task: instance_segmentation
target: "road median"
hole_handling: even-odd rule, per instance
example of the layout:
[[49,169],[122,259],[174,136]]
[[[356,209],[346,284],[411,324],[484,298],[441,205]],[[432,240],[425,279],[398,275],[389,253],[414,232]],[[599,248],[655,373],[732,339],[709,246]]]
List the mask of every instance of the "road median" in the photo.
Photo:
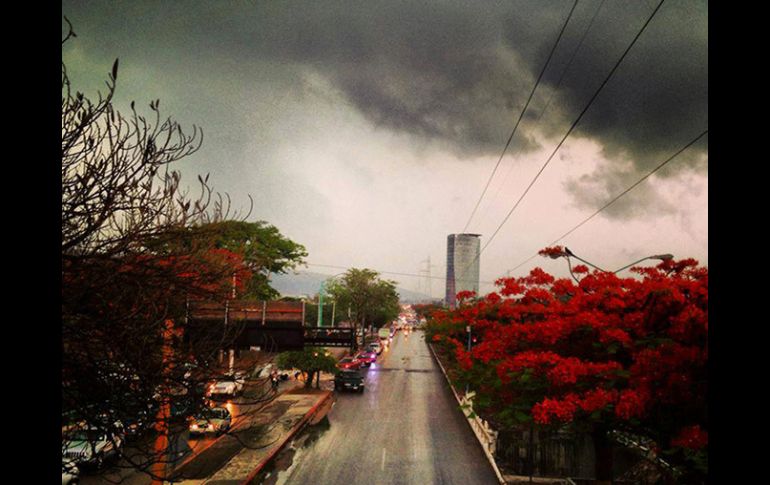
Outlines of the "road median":
[[333,392],[325,390],[307,389],[295,389],[279,395],[272,404],[266,407],[256,421],[264,425],[265,433],[259,440],[246,446],[226,464],[207,479],[204,483],[213,485],[218,483],[245,484],[252,483],[288,442],[307,425],[318,421],[319,417],[327,412],[333,399]]

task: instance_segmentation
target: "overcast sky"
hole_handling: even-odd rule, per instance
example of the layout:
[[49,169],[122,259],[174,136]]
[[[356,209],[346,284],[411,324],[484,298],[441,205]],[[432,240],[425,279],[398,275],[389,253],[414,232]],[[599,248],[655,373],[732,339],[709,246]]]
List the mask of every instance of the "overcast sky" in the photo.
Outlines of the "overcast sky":
[[[63,46],[62,55],[75,89],[92,96],[103,86],[115,58],[119,58],[117,109],[127,111],[132,100],[142,107],[159,98],[161,111],[188,128],[203,128],[203,149],[175,166],[190,183],[207,172],[216,191],[229,193],[236,206],[247,207],[249,193],[256,202],[250,220],[265,220],[308,249],[310,264],[374,269],[384,272],[424,274],[430,257],[433,297],[443,296],[447,235],[463,231],[573,5],[572,0],[465,1],[216,1],[63,1],[62,10],[78,35]],[[568,276],[566,261],[538,258],[522,263],[611,200],[708,128],[708,3],[694,0],[666,0],[575,129],[494,238],[490,239],[659,2],[580,0],[577,5],[519,127],[467,231],[482,234],[481,281],[490,282],[519,266],[511,275],[522,276],[537,265],[559,276]],[[579,256],[605,269],[616,269],[647,255],[669,253],[708,264],[708,136],[560,242]],[[383,273],[407,289],[428,292],[427,279]],[[309,271],[332,274],[343,270],[310,265]]]

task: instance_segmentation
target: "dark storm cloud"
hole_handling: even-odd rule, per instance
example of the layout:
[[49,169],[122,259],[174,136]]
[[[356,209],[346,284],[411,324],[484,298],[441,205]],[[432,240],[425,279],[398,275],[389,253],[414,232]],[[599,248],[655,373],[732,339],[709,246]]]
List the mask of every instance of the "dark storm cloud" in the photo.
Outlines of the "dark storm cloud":
[[[300,9],[296,4],[264,12],[271,20],[262,31],[242,39],[245,44],[253,41],[262,54],[305,64],[325,74],[361,112],[379,125],[440,140],[465,153],[498,154],[569,11],[570,2],[520,2],[470,4],[362,3],[337,4],[317,3]],[[642,168],[682,145],[691,132],[697,133],[707,125],[707,7],[705,3],[674,2],[665,4],[578,127],[580,135],[596,138],[610,157],[625,155]],[[556,102],[544,119],[546,132],[559,137],[574,119],[651,12],[654,2],[606,2],[557,94]],[[577,9],[549,69],[543,87],[552,87],[600,2],[582,2]],[[534,144],[517,140],[513,148],[532,149]],[[522,133],[535,128],[532,124],[522,127]],[[537,104],[529,108],[536,114]]]
[[[63,2],[64,13],[72,6],[72,17],[100,18],[108,39],[100,48],[117,48],[130,40],[134,47],[167,62],[192,62],[196,56],[223,56],[244,64],[256,60],[298,66],[322,75],[358,110],[377,126],[433,141],[462,156],[499,155],[573,2],[523,0],[494,2],[285,2],[124,2],[100,6]],[[707,127],[707,2],[667,1],[572,135],[597,140],[608,158],[630,161],[639,173],[647,171]],[[605,2],[545,116],[535,124],[569,57],[601,1],[580,1],[510,152],[526,152],[538,147],[532,136],[537,130],[559,140],[658,2]],[[608,190],[625,176],[610,168],[602,172]],[[577,182],[572,189],[577,194],[586,188]]]

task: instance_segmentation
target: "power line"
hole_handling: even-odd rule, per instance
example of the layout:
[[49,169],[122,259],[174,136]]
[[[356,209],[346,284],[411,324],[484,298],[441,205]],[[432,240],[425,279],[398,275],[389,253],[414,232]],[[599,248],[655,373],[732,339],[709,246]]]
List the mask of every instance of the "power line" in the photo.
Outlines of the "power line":
[[[583,33],[576,47],[573,51],[570,58],[567,63],[558,80],[555,87],[535,124],[539,124],[543,116],[549,107],[560,87],[576,56],[587,36],[603,5],[606,0],[602,0],[598,7],[595,11],[587,27]],[[503,178],[503,182],[498,188],[487,207],[485,214],[486,215],[497,199],[514,165],[511,165]]]
[[553,100],[566,74],[569,70],[577,54],[586,38],[588,33],[597,17],[600,10],[605,2],[605,0],[602,0],[592,17],[587,27],[573,52],[562,73],[556,85],[543,110],[538,118],[537,123],[539,123],[545,113]]
[[[375,269],[373,270],[377,272],[383,274],[389,274],[393,275],[415,277],[422,278],[426,278],[426,275],[422,274],[415,274],[398,272],[386,271],[382,271]],[[322,267],[334,269],[339,269],[346,270],[353,269],[350,267],[340,266],[309,263],[304,263],[308,266]],[[445,277],[437,276],[430,276],[431,279],[436,279],[445,280]],[[480,283],[490,284],[494,284],[493,282],[485,281],[480,281]],[[459,281],[467,281],[465,280],[456,280]],[[469,281],[476,281],[474,280],[466,280]]]
[[[670,157],[660,164],[622,192],[564,234],[547,245],[549,247],[554,245],[569,235],[626,194],[632,190],[653,174],[659,170],[703,137],[708,134],[708,129],[706,129],[686,145],[679,150]],[[539,253],[535,253],[534,255],[508,271],[514,271],[536,257]]]
[[562,27],[557,38],[539,75],[520,114],[518,119],[496,164],[486,183],[485,187],[461,233],[465,233],[478,208],[480,203],[488,188],[501,162],[506,151],[509,146],[520,123],[523,117],[548,65],[568,24],[577,5],[577,0],[575,0],[567,18]]
[[636,42],[659,10],[665,0],[661,0],[657,6],[621,56],[595,92],[561,140],[520,197],[484,246],[479,253],[479,257],[483,251],[492,241],[524,198],[566,140],[578,124],[620,65]]

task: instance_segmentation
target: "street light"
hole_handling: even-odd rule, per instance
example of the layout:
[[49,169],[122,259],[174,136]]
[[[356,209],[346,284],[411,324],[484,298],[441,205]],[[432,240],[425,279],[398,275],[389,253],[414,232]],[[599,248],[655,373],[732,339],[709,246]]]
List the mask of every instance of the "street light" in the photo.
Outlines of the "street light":
[[[323,320],[323,299],[326,287],[326,283],[341,275],[345,274],[347,272],[341,272],[322,281],[319,291],[319,303],[317,323],[317,327],[321,327]],[[334,301],[333,308],[332,323],[332,327],[334,320],[334,312],[336,304],[336,301]]]
[[581,258],[576,255],[565,246],[564,249],[560,251],[556,251],[544,250],[545,254],[546,255],[553,259],[563,257],[567,259],[569,270],[571,275],[575,281],[580,282],[573,273],[570,258],[571,256],[586,264],[602,272],[616,274],[621,271],[649,259],[657,259],[663,261],[669,261],[675,257],[671,254],[665,254],[653,255],[642,258],[619,269],[614,271],[607,271]]
[[617,273],[623,270],[633,266],[643,261],[650,259],[657,259],[663,261],[667,261],[672,260],[674,256],[671,254],[662,254],[660,255],[654,255],[639,259],[639,260],[634,262],[619,269],[614,271],[613,273]]

